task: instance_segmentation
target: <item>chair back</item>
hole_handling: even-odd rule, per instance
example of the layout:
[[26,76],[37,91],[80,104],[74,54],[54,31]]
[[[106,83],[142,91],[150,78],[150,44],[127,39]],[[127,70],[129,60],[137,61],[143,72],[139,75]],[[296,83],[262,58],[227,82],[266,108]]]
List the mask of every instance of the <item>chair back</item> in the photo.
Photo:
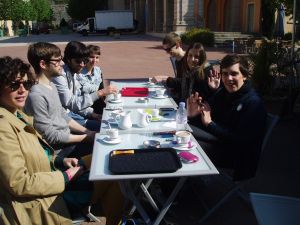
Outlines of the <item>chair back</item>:
[[175,77],[177,77],[177,71],[176,65],[175,61],[176,63],[176,58],[174,57],[170,57],[170,59],[174,73]]
[[279,119],[280,118],[276,115],[274,115],[270,113],[268,113],[267,116],[267,122],[266,127],[265,134],[261,148],[261,152],[263,152],[266,146],[273,129],[277,123]]
[[300,225],[299,215],[300,209],[300,199],[296,198],[274,195],[254,193],[250,193],[250,200],[256,216],[259,225],[284,225],[282,224],[291,225]]

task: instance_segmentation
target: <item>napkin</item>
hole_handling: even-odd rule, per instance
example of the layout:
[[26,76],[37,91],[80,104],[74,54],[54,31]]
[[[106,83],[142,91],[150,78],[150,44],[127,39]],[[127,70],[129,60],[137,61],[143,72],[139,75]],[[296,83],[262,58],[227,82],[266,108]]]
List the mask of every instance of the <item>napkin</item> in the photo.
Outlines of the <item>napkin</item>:
[[148,89],[149,88],[133,87],[124,87],[126,88],[122,88],[121,92],[122,96],[127,97],[147,97],[149,92]]

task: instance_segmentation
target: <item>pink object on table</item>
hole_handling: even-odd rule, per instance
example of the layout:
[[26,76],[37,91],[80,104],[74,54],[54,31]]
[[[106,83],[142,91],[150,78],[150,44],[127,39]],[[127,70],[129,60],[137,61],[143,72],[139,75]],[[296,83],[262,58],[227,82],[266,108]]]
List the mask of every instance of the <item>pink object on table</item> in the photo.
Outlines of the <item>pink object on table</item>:
[[147,97],[149,92],[148,89],[148,88],[132,87],[125,87],[127,88],[122,88],[121,92],[122,96],[127,97]]

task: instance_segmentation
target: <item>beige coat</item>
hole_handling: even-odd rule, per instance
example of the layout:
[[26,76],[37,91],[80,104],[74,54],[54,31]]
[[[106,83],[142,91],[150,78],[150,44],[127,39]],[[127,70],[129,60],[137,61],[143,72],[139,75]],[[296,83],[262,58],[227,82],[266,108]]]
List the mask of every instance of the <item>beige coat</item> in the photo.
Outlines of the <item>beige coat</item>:
[[[60,194],[65,190],[65,184],[63,174],[59,171],[51,171],[50,163],[38,139],[41,137],[32,126],[26,124],[4,108],[0,107],[0,206],[5,212],[0,214],[0,224],[37,225],[47,225],[72,224],[68,210],[64,201]],[[26,121],[32,122],[31,119],[21,112]]]

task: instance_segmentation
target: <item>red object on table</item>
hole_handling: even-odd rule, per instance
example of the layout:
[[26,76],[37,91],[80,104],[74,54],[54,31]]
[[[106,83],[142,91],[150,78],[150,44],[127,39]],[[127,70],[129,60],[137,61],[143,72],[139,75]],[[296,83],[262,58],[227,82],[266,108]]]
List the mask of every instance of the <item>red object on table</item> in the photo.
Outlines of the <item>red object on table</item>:
[[127,88],[122,88],[121,92],[122,96],[127,97],[147,97],[149,92],[148,89],[148,88],[132,87],[125,87]]

